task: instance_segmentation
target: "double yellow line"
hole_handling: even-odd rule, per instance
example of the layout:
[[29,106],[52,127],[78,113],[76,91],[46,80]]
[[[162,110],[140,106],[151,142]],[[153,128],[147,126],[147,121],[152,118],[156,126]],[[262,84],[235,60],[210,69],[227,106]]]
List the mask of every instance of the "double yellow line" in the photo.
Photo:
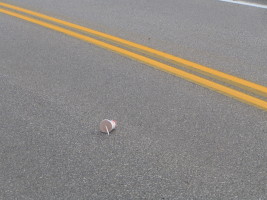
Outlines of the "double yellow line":
[[[75,24],[58,19],[22,8],[12,5],[0,2],[0,12],[12,16],[22,19],[65,34],[113,51],[122,55],[149,65],[153,67],[166,72],[211,89],[223,94],[231,97],[243,102],[257,107],[267,111],[267,102],[264,100],[247,94],[237,89],[241,89],[248,92],[263,98],[267,97],[267,87],[227,74],[207,67],[157,50],[135,43],[113,36]],[[113,45],[93,38],[84,34],[89,34],[105,40],[106,41],[114,42],[119,45],[133,49],[137,52],[147,55],[152,56],[157,59],[166,60],[173,63],[217,80],[231,85],[238,88],[234,89],[209,80],[173,67],[150,58]],[[74,31],[73,30],[83,31],[84,35]],[[64,28],[57,25],[59,25],[66,27]],[[42,18],[45,21],[41,21]],[[72,29],[65,29],[70,28]]]

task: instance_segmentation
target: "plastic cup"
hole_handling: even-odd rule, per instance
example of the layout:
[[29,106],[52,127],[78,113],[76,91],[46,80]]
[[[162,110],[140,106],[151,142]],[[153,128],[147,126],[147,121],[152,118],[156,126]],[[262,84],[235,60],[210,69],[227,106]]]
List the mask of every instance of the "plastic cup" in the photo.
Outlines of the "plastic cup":
[[101,121],[100,126],[100,131],[104,133],[108,133],[108,134],[116,128],[117,124],[118,123],[114,120],[103,119],[105,120]]

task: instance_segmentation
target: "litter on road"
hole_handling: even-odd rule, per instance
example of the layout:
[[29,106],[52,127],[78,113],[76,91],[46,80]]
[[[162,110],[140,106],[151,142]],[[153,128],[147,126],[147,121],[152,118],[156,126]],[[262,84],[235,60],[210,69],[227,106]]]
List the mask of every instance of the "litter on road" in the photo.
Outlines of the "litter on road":
[[115,120],[111,120],[105,119],[101,121],[100,126],[100,131],[104,133],[107,133],[109,135],[111,131],[113,131],[117,126],[117,122]]

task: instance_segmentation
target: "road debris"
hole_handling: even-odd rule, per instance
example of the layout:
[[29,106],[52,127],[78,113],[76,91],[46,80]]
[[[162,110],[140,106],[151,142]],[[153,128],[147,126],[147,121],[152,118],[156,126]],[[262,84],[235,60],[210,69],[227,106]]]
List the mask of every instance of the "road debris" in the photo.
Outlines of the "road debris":
[[104,133],[107,133],[109,135],[111,131],[113,131],[117,126],[117,122],[115,120],[111,120],[105,119],[101,121],[100,126],[100,131]]

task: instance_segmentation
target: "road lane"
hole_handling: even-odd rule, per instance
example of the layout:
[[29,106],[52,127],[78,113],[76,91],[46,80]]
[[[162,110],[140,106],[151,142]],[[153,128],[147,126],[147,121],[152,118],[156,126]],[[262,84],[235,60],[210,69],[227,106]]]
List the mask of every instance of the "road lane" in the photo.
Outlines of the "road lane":
[[[66,28],[74,28],[72,29],[83,31],[83,33],[88,33],[106,40],[108,40],[117,44],[131,48],[138,51],[141,54],[146,53],[146,55],[152,55],[162,60],[169,60],[174,61],[174,63],[185,67],[201,73],[213,78],[217,79],[241,88],[249,90],[250,92],[265,96],[267,96],[267,88],[263,86],[239,78],[204,66],[198,64],[163,52],[129,41],[107,34],[78,25],[68,22],[49,16],[12,5],[3,3],[0,3],[0,6],[3,6],[5,8],[9,8],[13,10],[17,11],[46,20],[57,23],[57,24],[66,26]],[[28,22],[33,20],[28,18]],[[41,24],[38,21],[37,24]]]
[[[162,63],[132,52],[123,49],[109,44],[92,38],[87,36],[82,35],[73,31],[51,24],[23,15],[3,9],[0,9],[0,12],[37,24],[45,27],[68,35],[85,41],[104,48],[111,50],[120,54],[139,61],[166,72],[172,74],[200,85],[219,92],[226,95],[234,98],[242,102],[252,105],[256,106],[264,110],[267,110],[267,102],[262,100],[246,94],[230,88],[202,78],[175,68]],[[238,84],[246,88],[247,86],[251,91],[260,92],[266,96],[267,92],[267,88],[263,86],[240,79],[236,77],[230,76],[231,79],[236,79]],[[221,73],[222,75],[227,76],[227,74]],[[197,64],[189,62],[191,64],[197,65]],[[206,68],[210,71],[213,69]],[[248,85],[254,86],[249,88]],[[207,67],[202,66],[203,69]],[[220,72],[214,71],[218,74]],[[0,4],[4,6],[6,4]],[[243,81],[244,85],[241,84]],[[235,83],[235,81],[230,81]],[[222,79],[224,78],[218,77]]]
[[267,34],[266,25],[266,11],[262,9],[236,5],[212,0],[206,0],[199,2],[198,0],[188,1],[183,0],[178,2],[171,0],[167,4],[160,0],[149,2],[139,2],[134,4],[130,1],[124,1],[118,0],[114,2],[97,2],[93,0],[87,1],[59,1],[55,2],[50,0],[41,2],[31,1],[33,0],[25,1],[10,0],[5,2],[21,6],[69,21],[123,38],[152,47],[192,61],[263,85],[267,86],[267,78],[266,66],[267,60],[266,49],[267,43],[265,35]]
[[[140,199],[180,199],[231,199],[235,198],[246,199],[264,199],[266,195],[266,132],[267,128],[266,113],[185,81],[145,66],[144,65],[64,35],[26,23],[22,23],[4,15],[0,19],[0,35],[1,39],[0,58],[0,100],[1,104],[0,119],[1,144],[0,149],[1,160],[0,175],[0,194],[3,199]],[[119,120],[119,128],[109,137],[98,132],[98,123],[105,117]]]

